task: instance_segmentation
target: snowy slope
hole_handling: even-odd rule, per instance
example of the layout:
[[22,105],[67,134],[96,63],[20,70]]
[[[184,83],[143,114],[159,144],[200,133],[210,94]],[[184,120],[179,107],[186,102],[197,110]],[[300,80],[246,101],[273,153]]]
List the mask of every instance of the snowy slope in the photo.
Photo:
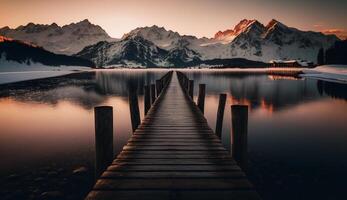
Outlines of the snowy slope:
[[[69,56],[63,55],[57,55],[46,51],[38,47],[23,42],[0,36],[0,84],[4,84],[37,79],[60,76],[68,74],[75,73],[79,71],[87,71],[92,69],[90,67],[76,66],[65,66],[61,65],[51,66],[45,65],[39,62],[34,62],[33,60],[56,64],[60,63],[64,64],[70,63],[70,61],[74,61],[72,63],[80,62],[81,58],[73,58]],[[87,63],[91,63],[88,60]],[[84,61],[80,63],[85,63]]]
[[25,26],[20,26],[14,29],[8,27],[4,27],[0,29],[0,35],[1,35],[15,39],[33,43],[55,53],[71,55],[80,51],[85,47],[90,45],[95,44],[100,41],[108,41],[113,39],[99,26],[92,24],[87,20],[82,21],[77,23],[73,23],[61,27],[54,23],[50,25],[46,25],[30,23]]
[[329,81],[347,84],[347,65],[321,65],[323,66],[319,66],[313,69],[308,69],[304,70],[304,74],[301,76],[315,79]]
[[6,60],[3,55],[0,59],[0,84],[14,83],[15,82],[31,80],[45,78],[60,76],[78,72],[83,71],[88,71],[92,69],[88,67],[78,66],[47,66],[40,63],[36,63],[29,60],[27,63],[20,63],[13,61]]

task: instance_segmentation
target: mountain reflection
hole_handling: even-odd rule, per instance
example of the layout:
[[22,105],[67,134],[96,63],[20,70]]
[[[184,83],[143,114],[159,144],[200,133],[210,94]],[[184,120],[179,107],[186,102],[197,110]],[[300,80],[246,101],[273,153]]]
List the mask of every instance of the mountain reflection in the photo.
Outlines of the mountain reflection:
[[101,71],[76,74],[67,76],[33,81],[29,81],[15,84],[10,84],[0,87],[0,97],[9,97],[18,101],[27,102],[45,103],[46,104],[55,105],[62,101],[68,101],[89,110],[90,109],[105,102],[108,98],[114,96],[127,97],[130,88],[137,90],[139,95],[143,95],[143,91],[142,89],[145,84],[155,83],[155,80],[161,77],[166,71],[162,70],[158,71],[134,70],[116,70],[112,71]]
[[333,82],[329,82],[318,80],[317,82],[317,86],[318,92],[322,95],[324,95],[325,94],[334,98],[346,100],[347,102],[347,84],[342,84]]
[[[205,83],[207,86],[207,95],[216,95],[227,92],[229,97],[229,104],[236,104],[240,103],[249,105],[251,109],[263,108],[271,112],[306,101],[313,101],[325,95],[340,99],[347,100],[347,86],[342,84],[306,79],[300,79],[289,77],[276,77],[259,74],[234,74],[227,72],[188,71],[186,72],[191,79],[195,80],[195,96],[198,92],[198,83]],[[111,71],[100,71],[76,74],[63,77],[52,78],[7,85],[0,87],[0,96],[8,96],[16,100],[25,102],[28,101],[55,105],[61,101],[69,101],[86,109],[90,109],[105,102],[108,98],[114,96],[127,97],[129,89],[136,89],[139,95],[143,95],[143,85],[154,83],[167,71],[163,70],[113,70]]]
[[[207,88],[207,95],[216,95],[228,91],[229,101],[230,104],[244,104],[249,105],[251,109],[263,108],[271,112],[299,104],[303,102],[318,100],[322,95],[326,95],[337,98],[346,99],[346,85],[342,84],[320,81],[309,79],[301,79],[290,77],[275,77],[257,74],[233,74],[226,72],[196,72],[192,71],[188,73],[190,79],[194,79],[197,86],[200,83],[205,83]],[[195,91],[195,95],[197,95],[197,91]],[[320,92],[324,90],[324,94]]]
[[156,79],[159,79],[166,71],[140,71],[126,71],[104,72],[96,72],[95,80],[96,84],[95,90],[100,94],[107,95],[127,96],[130,88],[137,89],[139,94],[144,94],[142,89],[144,85],[150,84],[154,84]]

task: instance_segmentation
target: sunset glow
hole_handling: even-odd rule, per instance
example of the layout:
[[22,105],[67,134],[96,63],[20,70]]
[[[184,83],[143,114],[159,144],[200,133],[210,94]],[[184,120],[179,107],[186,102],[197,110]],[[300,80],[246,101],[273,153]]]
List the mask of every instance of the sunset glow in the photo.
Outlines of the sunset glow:
[[63,25],[88,19],[93,23],[101,26],[113,37],[120,38],[124,34],[137,27],[157,25],[165,27],[183,34],[194,35],[198,37],[212,37],[217,31],[229,29],[236,25],[241,19],[256,19],[265,24],[274,18],[290,26],[305,30],[323,31],[335,29],[341,30],[346,36],[347,24],[344,22],[347,17],[345,10],[347,6],[347,1],[340,0],[326,1],[321,0],[317,1],[311,0],[303,2],[298,0],[291,1],[259,0],[242,1],[240,0],[219,0],[215,1],[205,0],[197,0],[187,1],[179,0],[175,1],[159,0],[133,1],[105,0],[93,0],[86,3],[82,0],[71,1],[67,0],[56,1],[34,0],[1,0],[0,15],[0,27],[8,26],[12,28],[31,22],[35,23],[48,24],[55,22],[59,25]]

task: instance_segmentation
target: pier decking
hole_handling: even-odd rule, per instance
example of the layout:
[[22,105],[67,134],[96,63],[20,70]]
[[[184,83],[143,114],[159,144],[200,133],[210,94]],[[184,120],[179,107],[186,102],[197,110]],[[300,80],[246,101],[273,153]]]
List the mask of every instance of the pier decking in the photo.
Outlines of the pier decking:
[[97,181],[93,189],[85,199],[91,200],[112,199],[122,200],[127,199],[191,199],[260,199],[258,195],[240,168],[232,158],[229,153],[222,145],[220,140],[209,127],[205,118],[197,106],[183,90],[179,83],[176,73],[174,73],[171,81],[151,107],[141,124],[136,130],[122,151]]

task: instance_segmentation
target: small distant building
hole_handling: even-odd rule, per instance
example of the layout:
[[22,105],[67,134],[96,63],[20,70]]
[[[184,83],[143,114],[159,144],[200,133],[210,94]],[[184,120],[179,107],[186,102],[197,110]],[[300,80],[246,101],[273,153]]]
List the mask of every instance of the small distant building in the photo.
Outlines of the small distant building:
[[311,62],[300,60],[272,60],[270,61],[271,67],[313,67],[313,62]]

